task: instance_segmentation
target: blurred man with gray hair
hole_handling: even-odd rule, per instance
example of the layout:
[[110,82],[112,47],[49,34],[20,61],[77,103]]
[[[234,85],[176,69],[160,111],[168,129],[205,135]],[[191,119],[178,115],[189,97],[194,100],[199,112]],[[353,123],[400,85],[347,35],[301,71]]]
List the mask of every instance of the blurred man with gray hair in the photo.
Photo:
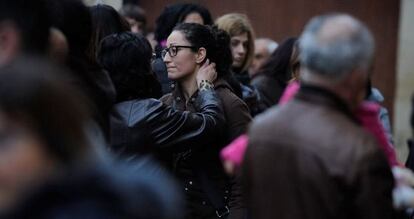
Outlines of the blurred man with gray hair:
[[257,73],[259,69],[276,49],[279,45],[274,41],[268,38],[259,38],[255,40],[255,47],[254,56],[253,60],[249,69],[249,73],[250,77],[252,77]]
[[299,42],[300,51],[302,85],[296,96],[289,102],[258,117],[251,127],[249,135],[250,140],[245,159],[243,174],[246,184],[248,205],[252,218],[307,219],[326,219],[337,218],[370,219],[391,218],[394,214],[392,202],[393,177],[385,157],[374,138],[362,128],[355,118],[353,111],[364,100],[368,72],[374,53],[374,39],[365,25],[356,19],[346,14],[330,14],[313,18],[306,26]]

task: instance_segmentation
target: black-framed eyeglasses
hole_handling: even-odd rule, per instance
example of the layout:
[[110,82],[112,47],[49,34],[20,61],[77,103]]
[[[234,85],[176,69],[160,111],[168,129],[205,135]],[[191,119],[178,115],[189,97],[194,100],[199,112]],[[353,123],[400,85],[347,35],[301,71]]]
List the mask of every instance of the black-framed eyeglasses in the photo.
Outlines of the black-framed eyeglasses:
[[187,48],[194,49],[197,47],[191,46],[187,46],[173,45],[175,46],[171,46],[162,50],[161,53],[162,58],[166,57],[167,51],[170,57],[175,57],[180,49],[181,48]]

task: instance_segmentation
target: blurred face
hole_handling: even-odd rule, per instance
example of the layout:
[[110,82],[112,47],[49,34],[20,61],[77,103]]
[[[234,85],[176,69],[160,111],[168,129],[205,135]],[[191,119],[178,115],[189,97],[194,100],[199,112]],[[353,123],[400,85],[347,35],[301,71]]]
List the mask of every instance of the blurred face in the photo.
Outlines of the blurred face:
[[21,49],[21,43],[22,45],[20,32],[18,29],[11,21],[1,21],[0,24],[0,67],[9,63],[17,57]]
[[163,58],[164,62],[167,66],[168,78],[172,80],[184,80],[194,75],[197,67],[196,58],[196,53],[191,49],[192,45],[187,41],[183,33],[179,31],[173,31],[167,39],[167,48],[163,52],[164,56]]
[[142,34],[144,30],[144,26],[143,22],[137,21],[135,19],[127,17],[125,17],[125,18],[129,24],[131,29],[131,32],[136,33],[140,33]]
[[239,35],[231,37],[231,47],[233,59],[233,62],[232,67],[234,68],[238,68],[242,67],[246,59],[248,46],[248,36],[247,32],[246,32]]
[[0,113],[0,211],[13,207],[16,201],[23,197],[27,191],[44,181],[46,177],[50,175],[54,166],[52,160],[44,150],[42,146],[43,142],[28,128],[21,123],[10,120]]
[[196,12],[191,12],[193,13],[188,14],[185,18],[183,22],[184,23],[196,23],[204,25],[204,22],[202,16],[200,14]]
[[270,56],[271,55],[269,52],[268,47],[268,43],[262,40],[259,40],[255,41],[255,48],[253,61],[250,68],[249,73],[251,73],[251,75],[254,75],[263,64]]

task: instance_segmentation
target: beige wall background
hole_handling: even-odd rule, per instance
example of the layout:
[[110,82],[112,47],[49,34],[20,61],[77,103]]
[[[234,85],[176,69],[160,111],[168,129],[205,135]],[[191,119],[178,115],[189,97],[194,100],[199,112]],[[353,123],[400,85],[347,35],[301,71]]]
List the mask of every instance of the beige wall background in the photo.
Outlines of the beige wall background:
[[[405,162],[408,150],[406,142],[408,138],[412,136],[412,132],[409,124],[411,109],[411,97],[414,91],[414,12],[414,0],[401,0],[400,26],[399,33],[397,60],[396,95],[394,105],[394,139],[400,161]],[[381,50],[376,52],[381,53]]]

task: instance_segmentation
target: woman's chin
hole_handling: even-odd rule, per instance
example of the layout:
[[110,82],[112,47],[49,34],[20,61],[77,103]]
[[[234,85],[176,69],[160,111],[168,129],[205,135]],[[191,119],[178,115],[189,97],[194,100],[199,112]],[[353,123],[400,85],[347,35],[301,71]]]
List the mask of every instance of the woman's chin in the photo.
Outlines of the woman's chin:
[[232,65],[232,68],[241,68],[243,63],[242,62],[238,62],[234,61]]
[[174,72],[168,72],[168,78],[171,80],[176,81],[180,81],[185,80],[191,77],[190,75],[192,74],[186,74]]
[[178,75],[175,73],[168,73],[168,77],[169,79],[174,81],[180,79],[179,75]]

